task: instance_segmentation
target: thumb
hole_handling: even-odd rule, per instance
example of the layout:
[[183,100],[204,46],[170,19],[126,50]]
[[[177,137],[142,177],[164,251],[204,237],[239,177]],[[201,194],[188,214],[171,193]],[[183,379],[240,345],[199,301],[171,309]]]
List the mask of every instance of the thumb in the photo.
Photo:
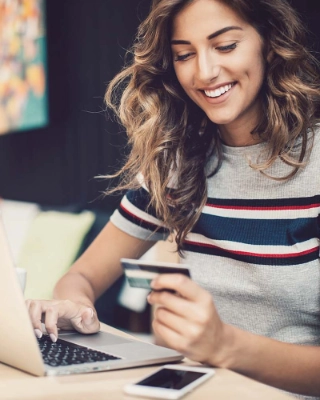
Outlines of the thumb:
[[89,307],[82,306],[78,312],[78,313],[74,318],[70,319],[70,321],[74,329],[80,332],[85,333],[94,333],[99,331],[100,327],[100,323],[97,317],[97,314],[95,313],[93,308]]
[[91,325],[95,320],[95,316],[94,312],[92,308],[87,308],[82,314],[82,321],[83,325]]

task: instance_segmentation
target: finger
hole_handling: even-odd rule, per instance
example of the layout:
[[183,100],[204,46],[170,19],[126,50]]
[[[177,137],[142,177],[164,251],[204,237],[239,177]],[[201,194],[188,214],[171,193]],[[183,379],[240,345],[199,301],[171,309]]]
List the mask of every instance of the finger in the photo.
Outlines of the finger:
[[94,312],[92,308],[88,308],[86,309],[85,309],[81,316],[82,317],[82,321],[83,325],[90,325],[94,322],[95,318]]
[[42,337],[42,326],[41,322],[42,310],[41,303],[36,301],[31,301],[28,308],[29,314],[35,333],[38,338]]
[[166,346],[176,350],[179,352],[183,353],[185,349],[185,339],[183,335],[181,335],[160,322],[161,321],[155,320],[154,320],[152,324],[153,330],[156,336],[160,337]]
[[182,297],[179,297],[167,291],[162,291],[160,292],[152,292],[148,295],[147,299],[150,304],[155,304],[167,309],[171,312],[182,317],[187,319],[192,318],[193,315],[197,313],[199,307],[197,303],[192,302]]
[[79,316],[76,317],[71,319],[71,322],[74,328],[79,331],[85,333],[94,333],[100,330],[100,323],[97,317],[97,315],[92,308],[84,307],[80,310]]
[[[165,290],[160,292],[152,292],[148,295],[147,299],[149,304],[153,304],[157,305],[166,309],[172,313],[177,315],[187,320],[197,322],[201,322],[208,313],[208,307],[193,301],[188,300],[182,297],[180,297]],[[208,303],[211,307],[213,306],[212,301],[210,294],[207,295],[210,297]],[[211,304],[209,304],[210,300]]]
[[54,309],[54,314],[56,315],[57,321],[56,320],[57,327],[65,329],[72,329],[71,319],[81,318],[81,310],[88,309],[89,307],[67,300],[45,300],[41,301],[42,313],[42,317],[44,324],[46,320],[46,315],[48,311],[52,313]]
[[45,322],[44,320],[46,330],[50,337],[53,342],[56,342],[58,337],[58,333],[57,324],[59,314],[58,313],[58,307],[54,306],[50,306],[46,308],[45,317]]
[[56,301],[58,300],[32,301],[33,300],[26,302],[30,310],[32,303],[38,303],[41,310],[38,315],[42,315],[43,321],[47,331],[52,337],[54,341],[57,337],[58,333],[58,327],[64,329],[71,329],[73,328],[82,333],[93,333],[98,331],[100,327],[100,323],[95,312],[94,312],[93,308],[66,300]]
[[85,309],[81,316],[82,317],[82,321],[84,325],[90,325],[92,322],[94,318],[94,313],[92,308],[88,308],[86,309]]
[[155,310],[154,315],[154,320],[155,320],[165,326],[179,334],[183,335],[187,332],[188,332],[189,325],[185,318],[179,316],[162,307],[159,307]]
[[204,295],[207,292],[188,277],[182,274],[160,274],[152,281],[151,285],[152,289],[159,290],[170,289],[175,291],[183,297],[192,301],[201,301],[201,299]]

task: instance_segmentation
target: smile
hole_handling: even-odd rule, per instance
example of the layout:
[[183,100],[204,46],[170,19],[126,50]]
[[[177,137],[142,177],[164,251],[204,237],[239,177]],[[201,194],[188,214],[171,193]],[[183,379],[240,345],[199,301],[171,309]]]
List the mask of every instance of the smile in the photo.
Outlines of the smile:
[[229,84],[224,86],[222,86],[214,90],[204,90],[205,95],[208,97],[212,98],[216,98],[221,96],[230,90],[234,85],[234,82],[233,84]]

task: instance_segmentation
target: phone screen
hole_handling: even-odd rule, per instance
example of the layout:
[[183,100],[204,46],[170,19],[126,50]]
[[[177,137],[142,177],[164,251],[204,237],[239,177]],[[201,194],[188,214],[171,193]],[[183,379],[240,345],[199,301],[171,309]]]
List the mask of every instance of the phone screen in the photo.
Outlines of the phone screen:
[[148,386],[159,388],[163,388],[179,390],[183,388],[196,380],[206,374],[204,373],[187,370],[178,370],[163,368],[154,374],[141,381],[137,383],[137,385]]

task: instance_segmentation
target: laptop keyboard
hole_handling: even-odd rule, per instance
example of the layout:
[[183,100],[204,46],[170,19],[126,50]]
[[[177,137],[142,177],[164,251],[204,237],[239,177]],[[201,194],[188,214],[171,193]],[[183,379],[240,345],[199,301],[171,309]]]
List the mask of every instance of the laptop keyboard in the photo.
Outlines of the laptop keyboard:
[[38,341],[41,353],[45,364],[56,367],[61,366],[65,366],[77,364],[90,363],[102,361],[117,360],[121,358],[119,358],[105,353],[72,343],[66,341],[62,339],[58,339],[55,343],[51,341],[50,337],[44,334]]

